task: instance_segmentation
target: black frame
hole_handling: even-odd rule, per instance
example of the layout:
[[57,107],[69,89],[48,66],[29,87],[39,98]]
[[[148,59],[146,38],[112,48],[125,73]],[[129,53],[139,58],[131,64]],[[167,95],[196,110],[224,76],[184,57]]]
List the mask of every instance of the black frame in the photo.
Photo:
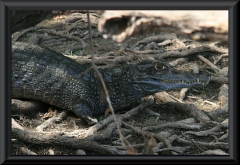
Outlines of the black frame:
[[[239,110],[237,104],[237,91],[238,85],[237,76],[237,64],[239,53],[239,44],[237,36],[239,27],[238,23],[239,18],[237,13],[239,8],[239,0],[200,0],[166,0],[162,1],[158,0],[133,1],[133,0],[124,1],[102,0],[103,1],[95,0],[80,1],[74,0],[60,0],[56,1],[52,0],[0,0],[0,81],[0,163],[33,164],[47,163],[67,164],[84,162],[93,163],[119,163],[125,161],[139,163],[170,163],[199,164],[203,163],[222,164],[228,163],[235,164],[239,164],[238,151],[238,123],[237,116]],[[60,156],[11,156],[10,148],[11,136],[10,95],[10,79],[11,71],[10,64],[11,46],[10,9],[21,10],[31,10],[35,9],[48,10],[78,9],[105,10],[110,9],[127,10],[125,9],[140,10],[203,10],[229,10],[229,71],[230,75],[229,84],[229,156]]]

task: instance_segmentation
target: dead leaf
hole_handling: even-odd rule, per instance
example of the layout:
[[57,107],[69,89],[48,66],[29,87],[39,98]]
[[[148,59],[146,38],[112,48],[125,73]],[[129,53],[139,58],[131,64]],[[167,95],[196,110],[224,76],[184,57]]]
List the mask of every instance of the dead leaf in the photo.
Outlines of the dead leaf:
[[[105,92],[102,84],[99,78],[97,78],[97,86],[99,91],[100,97],[100,102],[103,104],[107,104],[107,101]],[[106,87],[109,94],[109,95],[113,95],[113,92],[110,85],[106,82],[104,81]]]
[[126,149],[128,154],[133,155],[137,154],[137,152],[133,149],[131,147],[127,147],[127,149]]
[[105,116],[104,114],[105,118],[107,116],[109,112],[111,112],[110,108],[108,107],[110,106],[108,106],[105,112]]

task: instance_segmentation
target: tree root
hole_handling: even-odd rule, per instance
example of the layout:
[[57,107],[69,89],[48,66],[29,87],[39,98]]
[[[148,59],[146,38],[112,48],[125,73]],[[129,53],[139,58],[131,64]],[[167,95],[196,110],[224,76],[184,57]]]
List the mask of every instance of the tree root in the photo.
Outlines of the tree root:
[[224,133],[220,132],[220,130],[223,126],[220,124],[215,127],[205,131],[196,132],[190,131],[185,132],[184,134],[189,134],[197,136],[203,136],[216,135],[220,135]]
[[39,110],[42,106],[44,104],[38,101],[30,100],[32,101],[23,101],[15,99],[12,99],[11,108],[12,112],[18,112],[26,114],[27,113],[34,113],[32,112]]
[[55,116],[51,118],[50,118],[44,122],[40,125],[36,127],[36,130],[41,132],[46,128],[51,125],[53,124],[51,123],[55,123],[54,122],[63,120],[63,118],[65,118],[67,113],[65,112],[61,112],[63,113],[59,114],[59,116],[55,117]]
[[176,35],[177,34],[171,33],[173,34],[168,34],[166,35],[162,34],[153,36],[147,37],[137,42],[133,45],[133,49],[134,48],[140,45],[140,44],[144,44],[147,45],[148,43],[155,42],[160,42],[168,40],[170,40],[170,41],[177,38]]
[[36,132],[27,130],[23,130],[16,128],[12,128],[12,138],[15,138],[23,142],[30,143],[38,144],[43,145],[57,145],[71,147],[78,149],[80,148],[100,154],[113,154],[108,150],[97,143],[95,142],[89,141],[82,139],[75,139],[67,137],[68,136],[56,135],[52,136],[52,133],[48,134],[48,133],[41,132]]
[[228,143],[220,142],[212,142],[208,143],[202,142],[191,140],[186,140],[178,137],[177,139],[176,137],[176,141],[179,143],[181,143],[195,145],[207,147],[213,147],[225,149],[228,149]]
[[80,43],[81,43],[80,49],[81,48],[85,48],[86,46],[86,44],[81,38],[77,37],[64,34],[58,33],[58,32],[54,30],[50,30],[42,29],[38,31],[46,32],[50,34],[64,38],[66,38],[70,40],[74,40]]
[[202,125],[197,124],[189,123],[191,124],[186,123],[183,121],[179,121],[175,122],[168,122],[163,124],[159,124],[155,126],[150,126],[146,128],[146,129],[150,131],[155,130],[162,129],[167,127],[168,128],[177,128],[181,129],[194,130],[200,130],[201,126]]

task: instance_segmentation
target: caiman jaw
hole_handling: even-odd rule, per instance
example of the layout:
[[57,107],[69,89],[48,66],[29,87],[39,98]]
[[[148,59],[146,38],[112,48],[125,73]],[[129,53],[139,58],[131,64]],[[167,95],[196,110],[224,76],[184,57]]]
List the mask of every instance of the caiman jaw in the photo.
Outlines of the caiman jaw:
[[210,77],[209,75],[199,74],[194,74],[175,70],[172,66],[164,62],[159,62],[156,64],[142,65],[136,70],[135,74],[135,78],[133,82],[138,90],[140,90],[144,93],[152,94],[157,92],[174,89],[179,88],[184,88],[196,86],[202,86],[206,85],[210,81]]
[[210,78],[209,76],[207,81],[202,81],[198,78],[197,78],[193,81],[178,80],[159,80],[162,82],[168,84],[173,84],[171,83],[178,84],[184,84],[188,85],[195,84],[202,84],[202,86],[207,85],[209,83],[210,79]]

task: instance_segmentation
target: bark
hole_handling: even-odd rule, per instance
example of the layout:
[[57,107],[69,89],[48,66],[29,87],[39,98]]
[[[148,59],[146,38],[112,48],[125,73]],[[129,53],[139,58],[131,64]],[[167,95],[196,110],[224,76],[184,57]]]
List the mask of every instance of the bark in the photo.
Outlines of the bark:
[[118,42],[122,42],[134,34],[150,32],[162,32],[166,31],[169,32],[173,32],[190,38],[196,40],[204,40],[224,42],[228,42],[228,11],[190,11],[171,11],[167,10],[163,11],[129,11],[123,10],[121,11],[105,11],[99,21],[98,27],[99,31],[103,33],[105,38],[110,38]]

